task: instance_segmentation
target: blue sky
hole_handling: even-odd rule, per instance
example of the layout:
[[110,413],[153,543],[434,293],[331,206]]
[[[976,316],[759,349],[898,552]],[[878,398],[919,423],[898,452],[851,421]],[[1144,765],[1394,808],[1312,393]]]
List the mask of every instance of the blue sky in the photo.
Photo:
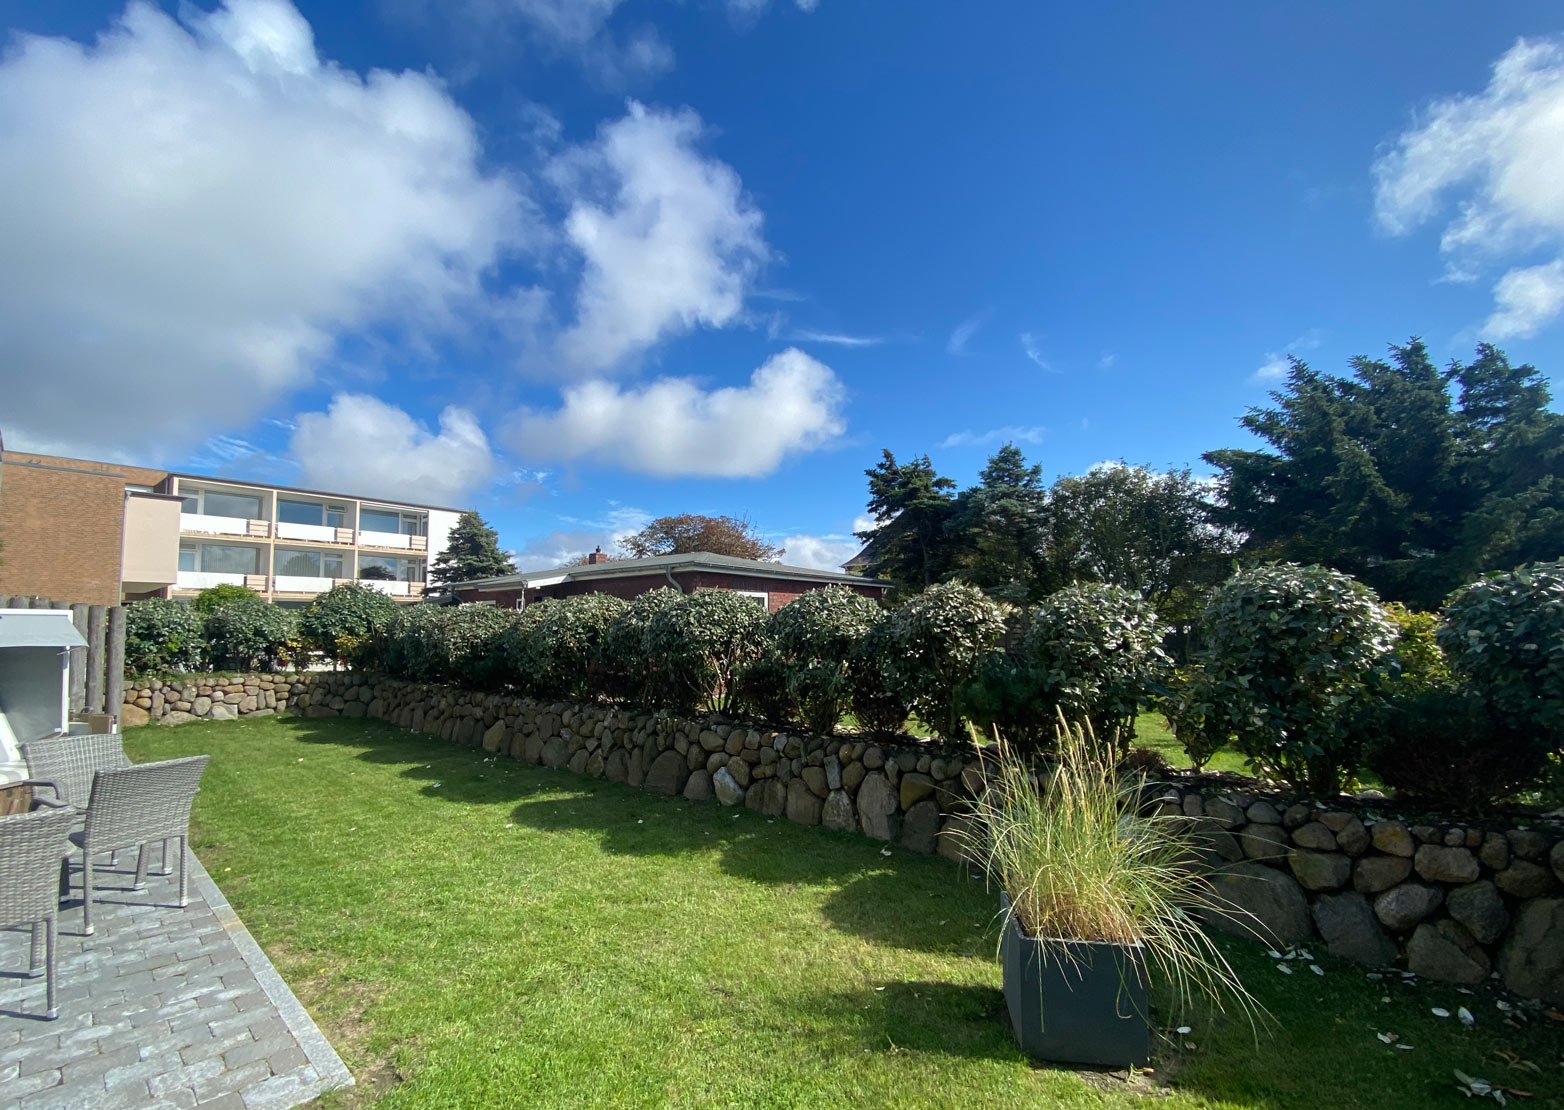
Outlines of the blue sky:
[[1052,477],[1114,458],[1167,467],[1243,441],[1235,419],[1264,395],[1287,352],[1329,369],[1418,333],[1445,362],[1487,337],[1552,375],[1564,358],[1564,17],[1556,3],[969,5],[858,0],[395,0],[138,4],[0,2],[10,41],[0,69],[0,329],[9,338],[0,421],[8,444],[480,508],[528,565],[548,565],[667,512],[744,514],[804,563],[839,562],[865,502],[863,472],[887,446],[968,483],[998,445],[1012,438]]

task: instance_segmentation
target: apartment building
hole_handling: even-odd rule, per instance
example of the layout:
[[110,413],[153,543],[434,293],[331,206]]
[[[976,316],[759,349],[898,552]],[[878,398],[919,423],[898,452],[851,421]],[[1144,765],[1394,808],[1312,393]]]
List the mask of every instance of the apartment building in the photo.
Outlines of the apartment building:
[[0,451],[0,594],[30,594],[64,600],[106,603],[156,596],[186,598],[218,584],[243,585],[278,605],[301,605],[340,582],[357,581],[400,600],[417,601],[428,583],[429,562],[442,550],[461,510],[20,452]]

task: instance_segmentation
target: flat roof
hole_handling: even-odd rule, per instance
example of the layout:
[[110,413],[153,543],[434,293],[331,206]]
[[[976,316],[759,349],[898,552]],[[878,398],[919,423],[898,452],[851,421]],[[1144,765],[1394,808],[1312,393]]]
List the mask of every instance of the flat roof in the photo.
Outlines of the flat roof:
[[61,648],[88,647],[87,643],[74,626],[72,613],[68,610],[0,609],[0,648],[49,647]]
[[722,555],[708,552],[692,552],[635,559],[606,560],[593,564],[578,564],[531,572],[452,583],[449,588],[470,588],[481,592],[536,585],[550,585],[565,581],[578,581],[672,571],[708,570],[742,575],[890,588],[891,582],[846,573]]

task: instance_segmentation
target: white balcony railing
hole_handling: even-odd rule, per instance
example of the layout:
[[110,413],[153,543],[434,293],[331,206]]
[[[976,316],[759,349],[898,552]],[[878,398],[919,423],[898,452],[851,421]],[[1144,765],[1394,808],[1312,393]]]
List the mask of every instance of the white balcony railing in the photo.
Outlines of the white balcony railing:
[[358,534],[358,541],[360,545],[408,550],[413,547],[412,541],[415,537],[398,533],[362,530]]
[[334,577],[279,575],[273,578],[273,590],[280,593],[319,594],[330,590],[338,583]]
[[418,596],[423,588],[423,583],[417,582],[387,581],[370,579],[361,579],[358,584],[392,596]]
[[276,535],[278,539],[331,543],[338,543],[336,527],[286,522],[278,522],[276,526]]
[[183,589],[202,590],[221,585],[246,585],[247,576],[242,573],[186,571],[177,571],[176,588]]
[[268,521],[200,514],[180,513],[181,532],[259,538],[267,538],[271,529]]

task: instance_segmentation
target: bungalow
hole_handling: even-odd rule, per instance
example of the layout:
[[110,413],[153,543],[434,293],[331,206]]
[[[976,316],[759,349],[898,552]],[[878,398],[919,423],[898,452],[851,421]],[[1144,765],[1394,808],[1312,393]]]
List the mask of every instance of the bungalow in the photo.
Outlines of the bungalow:
[[585,563],[546,570],[456,583],[448,587],[455,600],[518,608],[537,601],[593,592],[608,593],[627,600],[659,587],[671,587],[684,593],[702,589],[726,589],[750,596],[772,613],[808,590],[839,584],[879,601],[892,584],[863,576],[700,552],[631,559],[611,559],[598,550],[587,556]]

